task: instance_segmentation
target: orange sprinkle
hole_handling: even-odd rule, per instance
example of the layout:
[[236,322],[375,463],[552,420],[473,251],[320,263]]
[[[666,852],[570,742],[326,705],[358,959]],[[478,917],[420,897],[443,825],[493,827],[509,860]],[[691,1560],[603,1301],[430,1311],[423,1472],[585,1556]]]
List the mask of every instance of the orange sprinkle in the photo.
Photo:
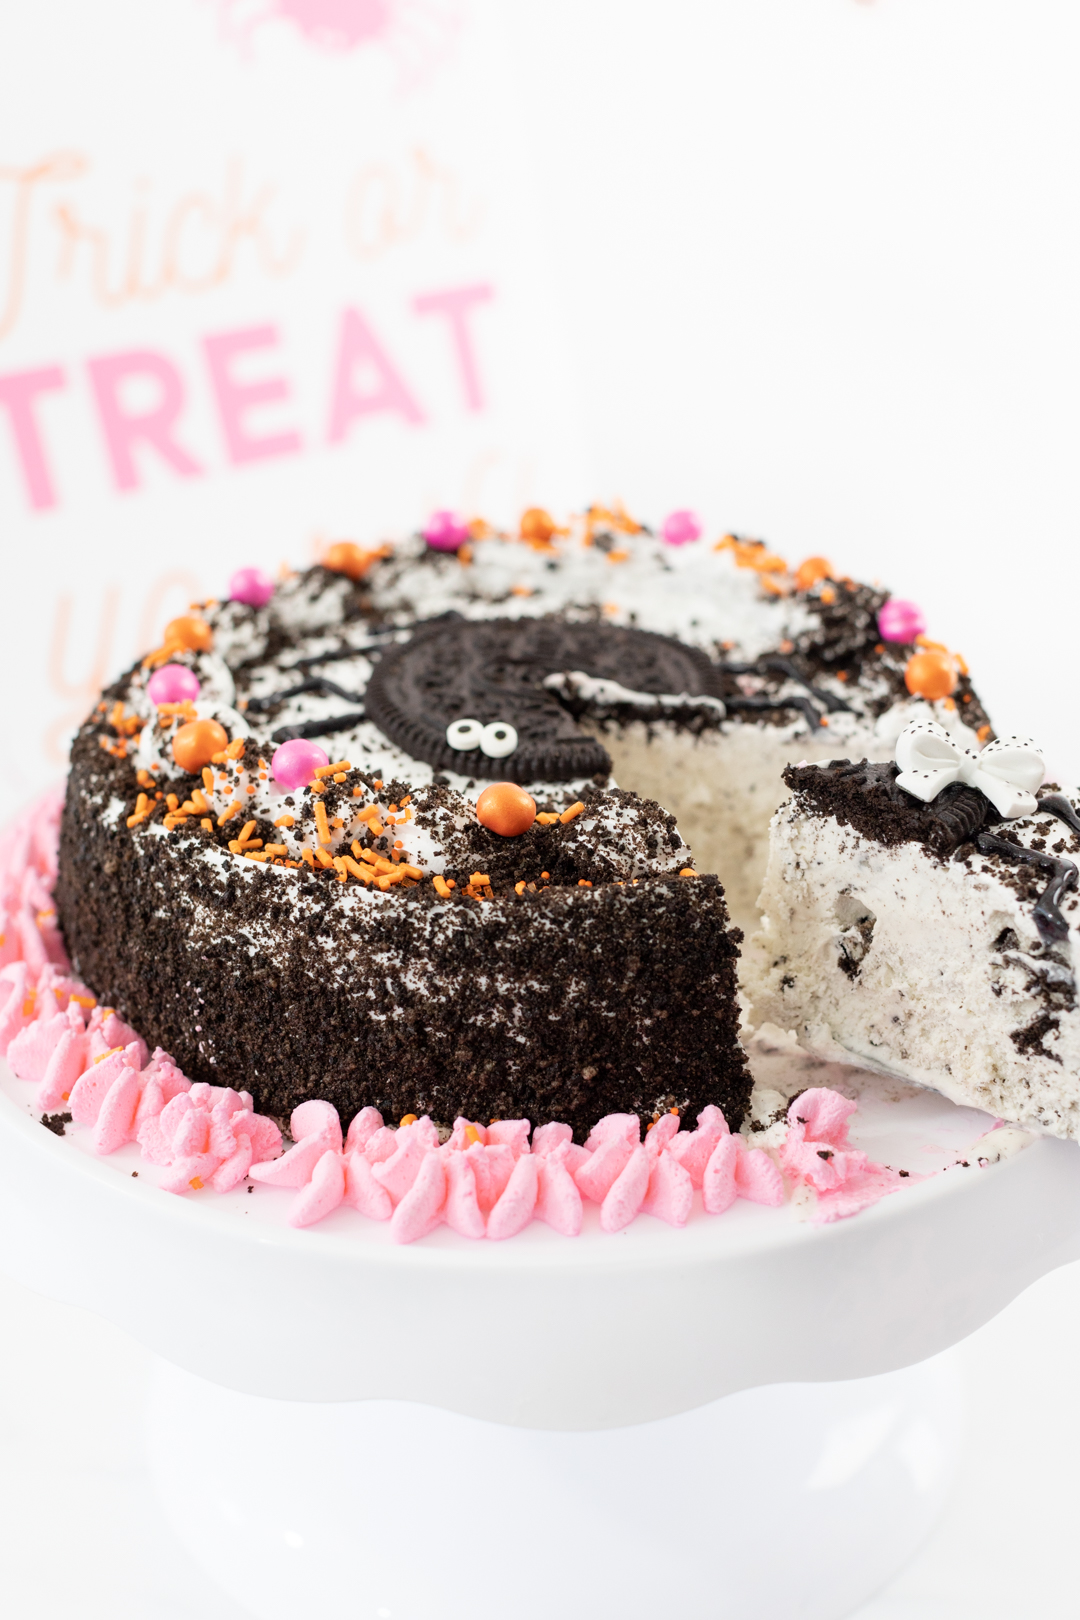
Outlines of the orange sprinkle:
[[832,605],[836,600],[836,591],[831,587],[827,587],[820,592],[819,599],[824,605]]
[[578,886],[587,887],[593,887],[592,882],[589,880],[582,879],[578,881]]
[[549,825],[553,824],[559,820],[559,815],[552,813],[542,812],[537,815],[537,821],[542,825]]
[[347,871],[354,877],[370,884],[374,878],[374,874],[351,856],[344,856],[342,860]]
[[410,1113],[403,1116],[399,1122],[399,1127],[403,1128],[417,1122],[417,1115]]
[[252,784],[248,784],[246,788],[246,793],[249,795],[253,795],[257,792],[256,786]]
[[685,867],[680,870],[679,875],[686,877],[696,877],[698,874],[690,867]]
[[336,829],[342,828],[344,824],[343,820],[340,816],[336,816],[331,819],[330,825]]
[[263,845],[262,839],[245,839],[241,838],[230,841],[228,846],[231,852],[237,854],[241,854],[245,853],[249,850],[260,849]]
[[815,584],[832,576],[833,571],[830,563],[824,558],[820,556],[812,556],[804,561],[795,572],[795,588],[800,591],[808,591]]
[[321,780],[317,780],[309,784],[308,791],[314,794],[320,794],[325,791],[326,783]]
[[210,818],[206,818],[201,821],[200,825],[205,832],[213,832],[213,823]]
[[450,898],[451,891],[445,879],[440,875],[436,875],[433,879],[433,886],[442,899]]
[[842,682],[847,682],[849,678],[849,672],[845,670],[839,670],[837,673],[837,679]]
[[325,805],[320,799],[315,802],[315,819],[318,836],[320,843],[325,845],[330,843],[332,835],[328,822]]
[[244,753],[246,746],[246,740],[243,738],[237,738],[228,745],[224,752],[227,759],[236,760],[240,758]]
[[250,845],[244,848],[242,852],[245,857],[253,861],[260,862],[266,861],[269,857],[264,853],[253,853]]
[[400,802],[402,807],[407,806],[411,801],[411,793],[403,796]]
[[256,820],[251,820],[244,824],[242,830],[238,836],[240,842],[246,842],[251,839],[256,827]]
[[355,785],[352,789],[352,797],[357,798],[362,797],[364,789],[361,785]]
[[242,807],[240,800],[234,800],[233,802],[222,815],[218,817],[217,825],[221,827],[241,811]]
[[174,793],[167,793],[165,801],[170,810],[176,812],[180,807],[179,797]]
[[315,858],[324,869],[329,868],[333,866],[333,860],[325,849],[318,847],[313,852]]
[[988,723],[978,728],[976,735],[981,744],[985,744],[990,737],[992,728]]
[[190,1179],[189,1185],[195,1190],[200,1190],[203,1188],[204,1184],[201,1178],[197,1175]]
[[73,995],[70,1000],[90,1010],[97,1005],[96,998],[85,996]]
[[607,559],[609,563],[614,564],[622,563],[629,560],[631,554],[628,550],[620,548],[614,548],[607,553]]
[[399,869],[404,876],[410,877],[418,881],[422,879],[424,875],[422,869],[408,863],[403,862]]
[[351,764],[347,759],[338,762],[317,767],[313,774],[317,778],[322,778],[351,770]]
[[315,863],[314,852],[309,848],[305,846],[300,852],[302,858],[310,867],[314,868]]
[[343,883],[347,882],[348,873],[345,865],[346,857],[337,856],[333,858],[333,865],[338,877],[339,881]]
[[285,856],[288,852],[288,846],[281,844],[268,844],[263,845],[268,855],[277,856]]
[[214,775],[210,766],[204,766],[201,773],[205,791],[208,793],[212,793],[214,789]]
[[383,781],[380,779],[373,779],[373,786],[377,789],[382,789],[384,785]]
[[275,820],[274,825],[280,828],[288,828],[293,826],[295,822],[295,817],[290,814],[285,814]]
[[490,876],[475,871],[471,876],[469,881],[471,886],[482,887],[490,887]]
[[468,1144],[471,1145],[480,1141],[479,1133],[474,1125],[466,1125],[464,1135]]
[[358,846],[355,841],[352,847],[356,859],[361,859],[373,866],[379,866],[380,857],[372,850]]
[[531,587],[523,584],[517,584],[511,587],[511,594],[518,597],[530,597],[533,593]]
[[154,778],[150,776],[149,772],[144,769],[140,769],[137,774],[137,780],[141,786],[152,790],[156,785]]
[[550,880],[550,873],[544,870],[541,874],[541,880]]
[[562,824],[567,824],[581,814],[585,809],[584,802],[577,801],[567,808],[558,818]]
[[525,891],[526,885],[525,881],[523,880],[515,884],[515,893],[519,895]]

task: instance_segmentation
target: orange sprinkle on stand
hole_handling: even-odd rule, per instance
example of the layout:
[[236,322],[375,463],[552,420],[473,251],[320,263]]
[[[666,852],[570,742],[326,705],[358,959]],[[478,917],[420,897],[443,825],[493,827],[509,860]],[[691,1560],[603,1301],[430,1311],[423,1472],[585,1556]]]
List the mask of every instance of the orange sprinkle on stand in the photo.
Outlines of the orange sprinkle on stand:
[[347,857],[338,856],[333,858],[333,866],[341,883],[347,883],[348,874],[345,862]]
[[218,817],[217,824],[220,827],[226,824],[228,821],[241,812],[242,808],[241,801],[237,799]]
[[338,772],[334,774],[333,779],[335,783],[340,784],[345,782],[346,778],[346,772]]
[[257,825],[256,821],[253,819],[245,823],[238,837],[240,842],[246,842],[251,839]]
[[476,887],[490,887],[490,877],[484,873],[474,872],[470,878],[470,885]]
[[259,852],[253,852],[253,847],[250,845],[244,848],[242,852],[245,858],[258,862],[264,862],[269,858],[265,853]]
[[414,879],[418,881],[422,879],[424,875],[423,870],[409,863],[403,862],[399,868],[399,870],[403,875]]
[[264,845],[266,852],[273,856],[285,856],[288,852],[288,846],[284,844],[268,844]]
[[314,780],[308,786],[308,791],[316,795],[324,792],[327,784],[322,780]]
[[178,796],[174,793],[166,793],[165,803],[170,810],[174,812],[179,811],[180,805]]
[[287,828],[292,827],[295,823],[295,817],[290,814],[285,814],[275,820],[274,825],[280,828]]
[[332,835],[328,822],[325,805],[320,799],[315,802],[315,822],[320,843],[325,845],[330,843]]
[[300,852],[302,860],[311,867],[314,868],[315,864],[314,852],[310,848],[305,846]]
[[561,814],[558,819],[564,825],[568,823],[574,819],[584,811],[586,807],[582,801],[577,801],[564,810]]
[[362,786],[358,784],[353,787],[351,791],[354,798],[362,797],[364,790]]
[[251,850],[260,849],[264,841],[260,839],[240,839],[230,840],[228,847],[233,854],[244,854]]
[[204,786],[204,790],[208,793],[212,793],[214,789],[214,774],[211,767],[208,765],[203,767],[201,773]]
[[236,760],[240,758],[245,751],[247,741],[243,738],[236,738],[223,750],[227,759]]
[[209,833],[213,831],[213,821],[209,818],[204,818],[200,824],[203,830]]
[[451,891],[446,881],[442,875],[435,875],[433,879],[433,886],[441,898],[445,899],[451,897]]
[[374,879],[374,873],[352,857],[347,856],[342,857],[346,870],[354,877],[366,883],[371,883]]
[[321,866],[326,869],[333,867],[333,859],[325,849],[318,847],[313,850],[315,858]]
[[313,774],[317,778],[324,778],[340,772],[345,772],[351,769],[351,764],[347,759],[338,762],[317,767]]

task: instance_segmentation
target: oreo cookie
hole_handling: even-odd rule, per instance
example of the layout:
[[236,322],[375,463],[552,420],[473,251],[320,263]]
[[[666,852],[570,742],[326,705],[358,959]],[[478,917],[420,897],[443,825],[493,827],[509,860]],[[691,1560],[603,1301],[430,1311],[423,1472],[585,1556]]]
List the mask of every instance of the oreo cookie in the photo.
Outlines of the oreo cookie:
[[483,728],[513,728],[517,741],[511,751],[492,755],[493,768],[503,778],[519,782],[571,780],[611,772],[610,758],[600,742],[580,729],[574,716],[588,711],[589,704],[575,701],[573,708],[546,682],[550,676],[573,673],[614,682],[633,693],[720,699],[720,672],[704,653],[667,637],[627,627],[544,619],[467,621],[455,616],[420,625],[409,641],[384,653],[366,690],[366,714],[398,747],[435,768],[483,773],[484,753],[450,746],[447,728],[468,718]]

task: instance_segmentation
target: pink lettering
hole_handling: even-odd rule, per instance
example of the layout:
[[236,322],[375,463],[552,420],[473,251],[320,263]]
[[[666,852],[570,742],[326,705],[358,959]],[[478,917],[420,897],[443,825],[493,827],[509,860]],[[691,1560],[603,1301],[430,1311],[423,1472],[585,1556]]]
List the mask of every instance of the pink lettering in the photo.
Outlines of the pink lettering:
[[65,378],[60,367],[53,366],[0,377],[0,403],[7,407],[14,441],[31,507],[36,510],[44,510],[56,505],[56,495],[37,419],[36,401],[39,394],[65,387]]
[[413,302],[414,309],[419,315],[436,314],[444,316],[448,322],[467,406],[473,410],[482,410],[484,402],[473,346],[469,321],[472,307],[493,298],[493,288],[485,283],[417,296]]
[[[202,468],[177,440],[174,433],[185,404],[185,388],[179,371],[167,357],[152,350],[139,350],[88,360],[88,368],[116,487],[121,491],[135,490],[141,482],[134,455],[136,445],[150,446],[180,477],[200,476]],[[148,407],[141,408],[131,399],[130,384],[149,381],[155,396]]]
[[204,349],[220,417],[227,450],[232,462],[238,464],[294,453],[302,448],[301,435],[293,431],[257,435],[249,428],[246,418],[251,410],[291,398],[289,383],[282,377],[243,381],[234,374],[234,364],[244,353],[275,346],[278,342],[278,329],[268,324],[205,338]]
[[[331,442],[342,442],[355,418],[379,412],[398,412],[411,424],[424,422],[424,414],[362,314],[354,308],[347,308],[342,315],[327,438]],[[369,379],[367,388],[359,389],[355,381],[356,371],[362,367]]]

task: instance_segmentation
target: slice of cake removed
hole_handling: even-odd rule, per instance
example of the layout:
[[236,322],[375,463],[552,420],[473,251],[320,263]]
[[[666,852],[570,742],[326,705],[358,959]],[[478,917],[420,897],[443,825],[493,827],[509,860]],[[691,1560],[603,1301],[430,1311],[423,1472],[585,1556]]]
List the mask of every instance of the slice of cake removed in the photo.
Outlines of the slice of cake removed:
[[[1076,968],[1080,918],[1076,864],[1080,843],[1076,801],[1051,784],[1040,789],[1033,814],[1014,814],[1031,796],[993,790],[1000,809],[968,782],[978,774],[975,756],[967,755],[950,783],[927,803],[898,786],[898,765],[841,762],[790,767],[784,776],[794,795],[773,817],[769,867],[760,901],[764,924],[749,945],[744,976],[756,1024],[767,1020],[795,1033],[809,1050],[883,1068],[1016,1123],[1063,1137],[1080,1137],[1080,1013],[1077,1009]],[[922,795],[938,785],[906,774]]]

